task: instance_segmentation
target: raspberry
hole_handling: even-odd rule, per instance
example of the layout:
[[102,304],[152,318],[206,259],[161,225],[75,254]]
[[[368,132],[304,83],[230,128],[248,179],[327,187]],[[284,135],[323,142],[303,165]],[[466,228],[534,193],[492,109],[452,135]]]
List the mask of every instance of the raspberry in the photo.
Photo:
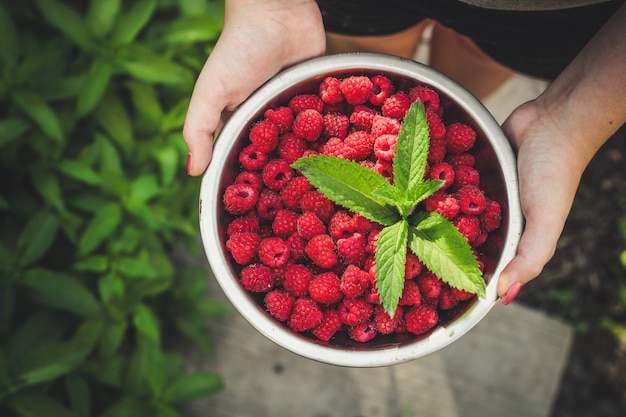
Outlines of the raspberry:
[[407,306],[419,306],[421,303],[421,295],[419,287],[415,280],[406,280],[404,286],[403,291],[401,297],[399,301],[399,305]]
[[427,159],[429,163],[433,165],[439,162],[443,161],[446,155],[446,144],[445,140],[439,139],[440,140],[434,139],[430,139],[429,146],[428,157]]
[[312,142],[319,138],[323,129],[323,119],[321,113],[314,109],[305,109],[296,115],[292,128],[293,133],[297,136],[310,142]]
[[362,342],[363,343],[371,340],[377,335],[377,331],[374,323],[370,322],[362,323],[358,325],[352,327],[348,329],[348,334],[350,338],[358,342]]
[[[443,216],[449,220],[453,220],[458,214],[460,210],[460,206],[458,200],[453,196],[448,194],[442,193],[441,198],[435,201],[435,206],[429,208],[431,209],[427,211],[435,212]],[[429,202],[433,201],[428,198]]]
[[290,295],[286,292],[277,288],[267,293],[264,298],[264,303],[270,314],[280,321],[286,321],[289,317],[296,299],[296,298]]
[[257,171],[261,169],[266,164],[268,159],[267,154],[258,150],[254,144],[252,144],[245,147],[240,153],[238,158],[240,163],[245,169],[253,171]]
[[294,172],[287,162],[281,159],[275,159],[268,162],[263,169],[262,176],[263,181],[267,187],[273,190],[279,190],[285,186],[294,176]]
[[260,240],[260,238],[258,234],[250,232],[243,232],[239,233],[236,233],[230,236],[225,245],[230,252],[233,258],[238,264],[243,265],[248,264],[256,255]]
[[261,175],[257,172],[251,171],[245,171],[240,172],[235,179],[234,184],[246,184],[251,186],[260,191],[263,187],[263,183]]
[[415,254],[410,252],[406,254],[405,275],[405,279],[414,279],[422,273],[423,268],[423,264]]
[[242,284],[247,291],[256,292],[267,292],[274,287],[274,277],[271,270],[266,266],[262,264],[251,264],[242,269],[240,276]]
[[335,304],[343,298],[343,293],[341,292],[340,279],[334,272],[329,271],[318,274],[310,281],[308,289],[309,295],[316,301],[322,304]]
[[375,138],[383,134],[397,134],[400,130],[401,124],[399,120],[379,115],[374,115],[372,122],[371,133]]
[[343,94],[341,91],[341,82],[338,78],[334,77],[326,77],[320,84],[319,91],[319,95],[321,99],[324,103],[331,104],[336,104],[342,102],[344,99]]
[[306,297],[301,297],[296,299],[291,314],[288,319],[288,326],[298,332],[303,332],[317,327],[322,321],[324,314],[318,304],[310,298]]
[[368,236],[367,243],[365,249],[367,253],[374,254],[377,245],[379,234],[380,234],[380,230],[373,230]]
[[458,154],[450,154],[446,156],[446,161],[452,165],[455,169],[460,166],[474,167],[475,163],[475,158],[472,154],[466,153],[462,153]]
[[380,304],[375,307],[374,314],[374,324],[377,331],[381,334],[390,334],[394,332],[397,328],[403,317],[403,307],[398,306],[392,319],[382,306]]
[[267,237],[260,241],[258,249],[258,255],[261,262],[266,265],[271,267],[275,267],[283,265],[288,261],[290,253],[289,248],[285,243],[284,240],[279,237]]
[[440,294],[439,299],[439,303],[438,305],[441,310],[450,310],[458,305],[458,301],[453,295],[449,286],[444,286]]
[[282,209],[277,211],[276,215],[273,220],[272,225],[272,230],[277,236],[282,237],[287,237],[296,232],[296,223],[299,215],[295,212],[291,210],[287,209]]
[[306,256],[305,249],[307,241],[302,238],[296,231],[288,237],[285,241],[286,245],[288,246],[290,251],[290,255],[293,260],[301,260]]
[[286,263],[280,266],[270,268],[274,276],[275,283],[275,287],[282,287],[285,279],[285,275],[288,268],[294,264],[293,258],[290,258]]
[[288,132],[281,136],[279,140],[278,149],[279,156],[289,164],[291,164],[300,158],[303,154],[307,147],[306,143],[303,139],[299,138],[294,134],[292,132]]
[[344,210],[339,210],[334,213],[329,221],[328,229],[330,236],[335,239],[339,239],[350,235],[356,230],[354,221],[352,217]]
[[373,311],[373,306],[363,298],[343,298],[341,302],[339,303],[338,308],[339,317],[342,323],[352,327],[368,321],[372,315]]
[[304,240],[309,240],[315,236],[322,234],[326,232],[326,227],[316,214],[312,212],[304,212],[297,218],[296,227],[298,233]]
[[231,236],[237,233],[245,232],[249,232],[256,233],[259,231],[259,220],[255,212],[251,211],[245,215],[234,219],[228,226],[227,230],[227,234]]
[[454,187],[458,189],[466,185],[474,185],[478,186],[480,182],[480,176],[479,172],[475,169],[469,166],[461,165],[456,167],[454,171]]
[[388,98],[393,92],[393,86],[391,81],[387,77],[380,75],[374,75],[371,79],[373,86],[373,90],[369,98],[369,101],[372,105],[379,106],[383,104],[386,98]]
[[410,309],[404,313],[404,321],[406,325],[406,329],[410,332],[419,335],[424,333],[433,328],[437,324],[439,317],[436,309],[427,305],[421,305],[421,306]]
[[440,101],[438,93],[430,87],[422,86],[417,86],[410,90],[409,95],[411,102],[414,102],[418,100],[423,103],[426,110],[435,111],[440,110]]
[[475,297],[475,294],[471,293],[471,292],[451,287],[450,286],[450,290],[453,297],[459,301],[465,301]]
[[336,241],[337,250],[339,257],[349,264],[362,265],[367,255],[365,249],[367,242],[367,237],[362,233],[356,232],[347,237],[341,238]]
[[345,146],[343,140],[337,137],[334,137],[329,139],[320,147],[320,151],[323,155],[339,157],[343,158],[347,158],[348,150]]
[[290,294],[299,297],[308,294],[309,285],[314,276],[312,271],[304,265],[300,264],[293,264],[286,269],[283,285],[284,289]]
[[297,114],[305,110],[312,109],[320,113],[323,111],[324,104],[321,98],[314,94],[301,94],[293,97],[289,102],[289,107]]
[[374,139],[368,132],[362,131],[355,131],[347,136],[344,140],[344,145],[352,150],[351,155],[353,160],[362,160],[367,158],[371,152],[373,148],[374,143]]
[[479,219],[480,219],[481,226],[486,232],[490,232],[496,229],[500,226],[501,220],[501,208],[500,204],[496,201],[492,200],[487,200],[484,211],[480,215]]
[[335,245],[331,237],[326,234],[322,234],[313,237],[307,244],[305,248],[306,253],[313,263],[323,268],[329,269],[336,265],[337,261],[337,256],[335,252]]
[[442,180],[445,182],[439,190],[444,190],[453,184],[455,177],[455,171],[451,165],[445,162],[439,162],[432,166],[429,172],[429,178],[432,180]]
[[371,280],[369,273],[352,264],[349,264],[341,276],[340,285],[341,291],[347,298],[354,298],[361,297],[368,290]]
[[253,125],[250,131],[249,136],[250,141],[254,144],[255,148],[261,152],[268,153],[274,150],[278,143],[279,129],[275,124],[268,120],[262,120]]
[[392,161],[394,157],[398,138],[397,134],[382,134],[377,137],[375,141],[373,150],[376,157],[383,160],[388,161]]
[[429,128],[429,138],[432,139],[441,140],[445,138],[446,132],[446,128],[444,124],[440,118],[436,113],[431,111],[426,111],[426,118],[427,124]]
[[388,97],[384,102],[381,108],[382,114],[384,116],[398,119],[402,120],[403,119],[411,104],[409,96],[405,93],[399,92]]
[[373,91],[373,83],[367,76],[351,76],[342,80],[340,86],[341,91],[343,94],[347,103],[354,105],[362,104],[368,100]]
[[310,211],[316,214],[322,222],[328,222],[334,211],[333,204],[329,199],[320,192],[316,190],[311,190],[302,195],[299,204],[300,208],[303,212]]
[[366,234],[381,227],[380,225],[376,223],[357,213],[354,213],[353,220],[355,225],[356,231],[358,231]]
[[465,185],[456,192],[456,196],[459,201],[461,213],[462,212],[469,215],[477,215],[483,212],[486,206],[486,198],[483,192],[475,185]]
[[419,276],[416,281],[420,289],[422,297],[434,299],[438,298],[441,291],[443,285],[443,281],[430,271],[426,271]]
[[226,211],[234,215],[238,215],[243,214],[255,206],[259,198],[259,193],[257,189],[247,184],[232,184],[226,188],[223,199]]
[[326,310],[323,318],[321,322],[318,326],[311,330],[311,333],[319,339],[319,340],[326,341],[330,340],[341,328],[342,324],[339,318],[339,313],[335,310]]
[[453,154],[457,154],[465,152],[472,148],[474,145],[476,137],[476,133],[470,126],[460,123],[453,123],[448,126],[445,138],[447,145],[447,150]]
[[452,221],[454,225],[465,238],[470,242],[474,240],[479,236],[480,232],[480,222],[477,216],[463,215],[461,214]]
[[375,110],[369,107],[362,105],[358,105],[354,107],[354,108],[350,116],[349,120],[355,129],[368,131],[371,130],[374,117],[377,114]]
[[349,118],[344,114],[334,113],[331,113],[323,115],[322,120],[323,127],[322,132],[323,136],[328,138],[335,137],[343,139],[347,136],[350,123]]
[[382,159],[378,159],[375,164],[373,170],[382,176],[386,179],[391,183],[393,183],[393,166],[391,161],[387,161]]
[[256,206],[257,212],[260,218],[267,220],[273,220],[279,210],[283,209],[284,207],[283,203],[280,196],[276,192],[266,189],[264,189],[260,194]]
[[314,189],[306,177],[302,176],[295,176],[290,182],[286,184],[284,188],[280,192],[280,198],[285,207],[292,209],[299,208],[300,199],[308,192]]
[[265,111],[264,116],[266,119],[270,121],[277,126],[279,133],[285,133],[291,130],[291,127],[294,119],[294,115],[292,109],[286,106],[281,106],[275,109],[269,109]]

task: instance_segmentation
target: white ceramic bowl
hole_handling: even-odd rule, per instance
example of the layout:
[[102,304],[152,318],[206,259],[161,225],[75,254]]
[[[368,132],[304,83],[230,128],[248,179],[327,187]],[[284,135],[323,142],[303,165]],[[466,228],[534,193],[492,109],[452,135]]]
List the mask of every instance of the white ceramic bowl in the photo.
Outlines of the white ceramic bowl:
[[[386,55],[365,53],[351,53],[320,57],[292,67],[280,73],[257,90],[233,113],[220,132],[214,147],[213,159],[203,178],[200,191],[200,225],[202,240],[212,272],[230,302],[257,330],[282,347],[302,356],[321,362],[343,366],[368,367],[392,365],[421,357],[443,348],[464,335],[486,315],[497,301],[497,283],[500,272],[515,254],[521,233],[523,221],[519,201],[516,162],[508,141],[492,116],[476,98],[458,84],[435,70],[414,61]],[[477,140],[473,150],[477,167],[481,173],[481,187],[489,197],[499,202],[502,209],[502,224],[481,247],[485,265],[486,299],[475,299],[464,307],[440,315],[440,323],[428,333],[418,336],[378,337],[369,342],[361,343],[340,337],[323,342],[293,331],[267,313],[262,303],[241,286],[236,275],[239,267],[231,258],[225,247],[226,229],[231,218],[224,208],[222,196],[227,185],[231,184],[239,171],[238,154],[243,147],[252,123],[260,119],[267,108],[283,104],[296,94],[312,92],[326,76],[332,75],[339,78],[355,74],[360,75],[382,74],[397,82],[408,80],[410,84],[428,85],[438,92],[442,101],[449,100],[459,112],[457,119],[470,125],[477,131]]]

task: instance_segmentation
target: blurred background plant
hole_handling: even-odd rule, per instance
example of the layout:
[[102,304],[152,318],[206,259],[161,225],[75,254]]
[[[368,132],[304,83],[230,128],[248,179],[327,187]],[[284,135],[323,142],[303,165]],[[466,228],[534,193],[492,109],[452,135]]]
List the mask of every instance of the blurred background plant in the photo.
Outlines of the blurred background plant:
[[187,103],[196,77],[222,27],[223,5],[221,1],[198,0],[20,0],[0,3],[0,331],[0,413],[3,417],[180,416],[178,404],[217,392],[224,387],[220,376],[210,371],[193,372],[169,341],[190,340],[199,351],[210,355],[212,343],[204,323],[227,312],[224,305],[205,296],[207,270],[179,260],[176,251],[200,257],[197,222],[197,194],[200,182],[185,175],[186,150],[181,134]]

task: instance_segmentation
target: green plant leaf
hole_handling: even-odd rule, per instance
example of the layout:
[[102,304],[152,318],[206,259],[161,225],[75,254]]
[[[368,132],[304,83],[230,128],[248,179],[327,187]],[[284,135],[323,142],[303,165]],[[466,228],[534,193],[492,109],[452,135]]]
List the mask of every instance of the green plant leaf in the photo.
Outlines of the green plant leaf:
[[118,56],[116,63],[130,76],[148,83],[154,83],[170,85],[182,84],[191,82],[193,77],[191,72],[186,68],[168,58],[160,56],[146,50],[135,47],[129,48],[127,52]]
[[116,270],[123,275],[130,278],[154,278],[158,276],[158,273],[148,258],[144,257],[120,257],[116,263]]
[[190,401],[214,394],[220,391],[224,388],[224,383],[222,379],[218,374],[211,372],[198,372],[192,374],[184,375],[167,388],[164,394],[164,400],[168,403],[173,404]]
[[64,141],[64,134],[59,120],[54,110],[38,95],[30,91],[24,90],[15,90],[12,96],[15,103],[19,106],[22,111],[32,119],[47,136],[60,143]]
[[93,62],[83,80],[82,87],[78,93],[77,109],[76,112],[78,117],[82,117],[91,112],[96,106],[102,98],[108,87],[113,73],[113,67],[111,63],[104,59],[100,58],[96,58]]
[[98,417],[154,417],[153,411],[148,403],[137,397],[131,395],[127,395],[120,400],[110,406]]
[[94,112],[95,118],[101,127],[108,133],[110,137],[126,154],[130,154],[134,146],[134,135],[131,120],[124,104],[118,96],[109,91],[99,102]]
[[109,265],[109,261],[108,257],[100,255],[92,256],[80,260],[76,262],[72,265],[72,269],[77,271],[86,272],[93,272],[100,273],[104,272],[108,269]]
[[165,35],[165,41],[174,44],[192,44],[198,42],[204,42],[216,39],[220,32],[222,27],[222,23],[209,14],[196,14],[181,17],[173,21],[166,30]]
[[375,222],[385,225],[395,224],[400,218],[396,210],[374,195],[374,190],[381,188],[388,184],[387,180],[375,172],[355,162],[340,158],[322,155],[315,155],[298,159],[292,166],[295,169],[300,170],[319,191],[335,202]]
[[41,195],[45,202],[55,209],[62,215],[66,215],[66,209],[61,187],[56,174],[42,167],[36,167],[31,170],[31,176],[35,187],[38,193]]
[[146,305],[141,303],[136,306],[133,318],[133,322],[138,331],[144,335],[154,343],[158,345],[160,342],[160,325],[158,320],[153,311]]
[[58,163],[57,166],[60,172],[71,178],[89,185],[99,185],[101,182],[100,174],[95,171],[92,167],[80,161],[66,159]]
[[161,173],[161,181],[163,186],[167,186],[173,182],[180,167],[179,154],[174,146],[167,146],[165,147],[160,147],[152,151],[153,155],[157,161],[158,161]]
[[408,221],[403,219],[393,225],[383,228],[379,235],[375,256],[377,287],[380,296],[380,300],[386,312],[393,318],[399,301],[403,293],[408,233]]
[[32,391],[22,391],[13,396],[10,396],[7,400],[7,406],[20,417],[78,417],[74,412],[68,409],[57,400],[43,393]]
[[45,345],[38,349],[34,350],[31,354],[26,368],[17,370],[18,379],[27,385],[33,385],[52,380],[69,373],[83,362],[91,350],[91,347],[71,342],[60,342],[52,344]]
[[166,405],[159,403],[157,404],[156,405],[156,417],[183,417],[183,415],[178,411],[176,409]]
[[129,325],[124,321],[120,321],[118,322],[110,322],[105,325],[102,336],[100,340],[98,352],[99,357],[103,359],[109,359],[118,352],[123,342]]
[[112,202],[103,206],[88,223],[86,228],[78,243],[78,255],[85,255],[89,253],[99,246],[102,242],[113,234],[122,220],[122,211],[120,205]]
[[91,417],[91,391],[89,385],[83,377],[73,374],[71,374],[65,377],[65,387],[72,409],[77,417]]
[[41,311],[34,312],[12,331],[12,337],[6,341],[6,355],[12,367],[19,367],[22,362],[28,362],[32,351],[41,347],[40,346],[58,342],[67,332],[72,324],[67,318],[58,312],[47,309],[41,309]]
[[98,315],[100,311],[100,306],[91,292],[78,279],[66,274],[41,268],[34,268],[25,272],[20,282],[30,290],[30,297],[40,303],[45,305],[87,317],[92,317]]
[[5,5],[0,4],[0,60],[5,68],[10,70],[14,68],[18,62],[19,52],[18,34],[14,22],[4,6]]
[[29,128],[29,123],[25,120],[21,118],[14,117],[10,118],[5,118],[0,121],[0,147],[4,146],[26,132]]
[[121,15],[113,29],[111,40],[114,45],[118,46],[128,44],[134,41],[139,33],[148,23],[156,7],[156,0],[143,0],[134,2],[130,10]]
[[131,98],[135,109],[138,113],[143,115],[157,130],[160,122],[163,116],[163,110],[160,102],[154,87],[147,83],[136,80],[131,80],[125,84],[131,94]]
[[96,36],[101,38],[108,34],[113,26],[120,10],[121,0],[92,0],[89,5],[89,8],[87,13],[86,20],[91,30]]
[[42,257],[50,248],[56,237],[59,225],[59,221],[56,215],[49,210],[44,208],[30,219],[20,234],[17,242],[17,246],[19,259],[18,264],[21,266],[26,266],[32,264]]
[[411,226],[409,230],[408,245],[418,258],[424,263],[426,267],[451,286],[456,288],[474,293],[483,299],[486,293],[485,283],[476,258],[466,240],[454,226],[451,222],[444,217],[436,213],[421,212],[411,220]]
[[49,23],[65,35],[69,40],[82,49],[87,51],[93,49],[92,39],[92,35],[84,19],[76,10],[62,2],[55,0],[36,0],[36,4],[44,17]]
[[140,176],[131,182],[129,198],[133,201],[144,203],[158,195],[162,190],[162,189],[155,174],[148,174]]
[[123,279],[118,275],[113,273],[109,273],[101,277],[98,282],[98,286],[100,297],[105,304],[109,304],[113,299],[123,299],[125,292],[125,284]]
[[398,137],[393,163],[394,185],[402,190],[410,190],[423,181],[428,154],[429,140],[429,131],[423,106],[421,102],[417,101],[412,103],[404,118]]

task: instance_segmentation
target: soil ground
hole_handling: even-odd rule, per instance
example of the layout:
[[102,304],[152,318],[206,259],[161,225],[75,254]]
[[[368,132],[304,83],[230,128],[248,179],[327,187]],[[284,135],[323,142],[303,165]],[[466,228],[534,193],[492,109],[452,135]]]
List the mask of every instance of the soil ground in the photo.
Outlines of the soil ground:
[[570,356],[563,375],[560,389],[553,408],[553,417],[617,417],[626,415],[626,330],[621,338],[610,330],[606,323],[618,323],[626,329],[626,267],[621,264],[620,255],[626,246],[626,239],[619,225],[626,220],[626,127],[623,127],[596,155],[585,172],[571,212],[554,257],[539,277],[524,287],[517,299],[524,304],[562,318],[573,326],[576,333]]

